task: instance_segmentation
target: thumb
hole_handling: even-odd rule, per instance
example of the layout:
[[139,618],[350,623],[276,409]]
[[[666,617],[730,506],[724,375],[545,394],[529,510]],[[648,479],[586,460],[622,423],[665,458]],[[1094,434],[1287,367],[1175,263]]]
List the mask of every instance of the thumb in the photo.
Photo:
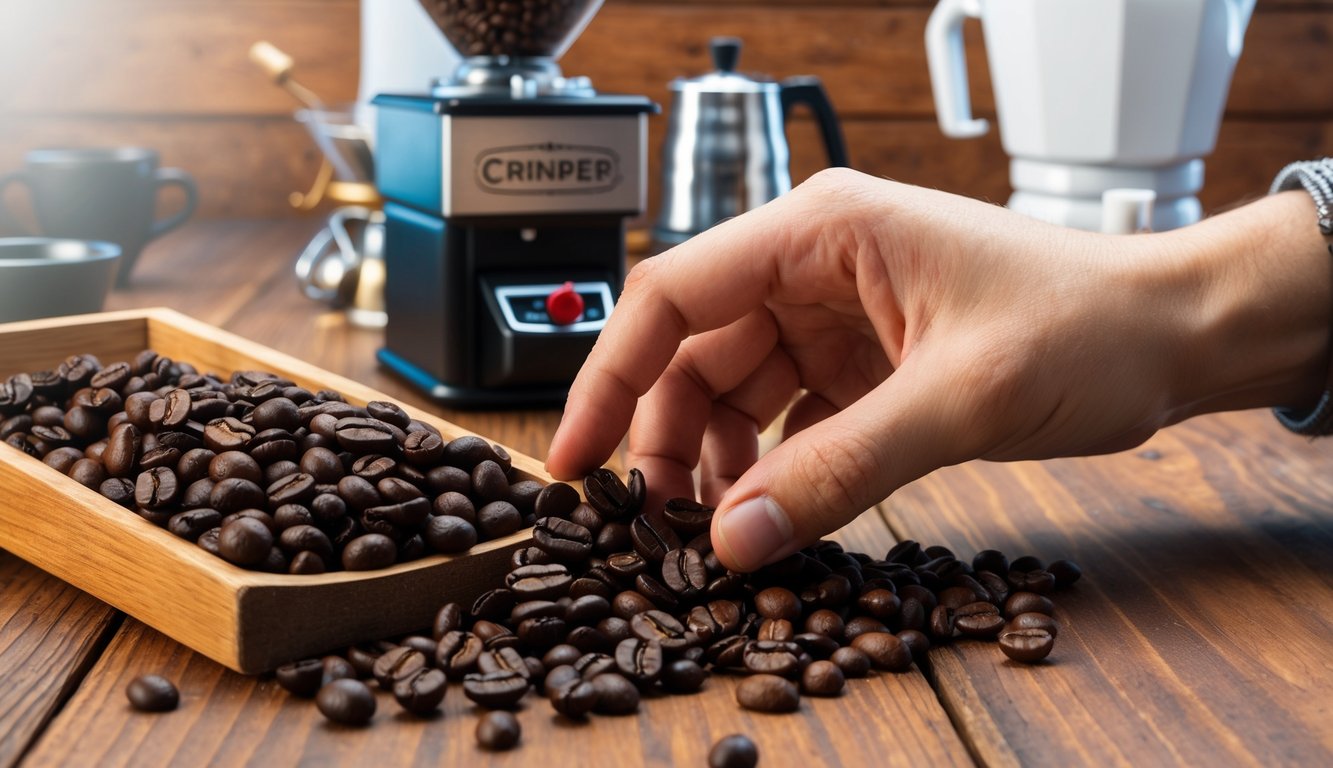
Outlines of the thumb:
[[946,367],[936,366],[916,355],[877,387],[844,410],[793,435],[752,465],[722,497],[712,523],[711,536],[715,551],[726,568],[744,572],[781,559],[842,526],[907,483],[938,468],[973,457],[980,446],[969,446],[970,409],[961,396],[960,377],[948,376]]

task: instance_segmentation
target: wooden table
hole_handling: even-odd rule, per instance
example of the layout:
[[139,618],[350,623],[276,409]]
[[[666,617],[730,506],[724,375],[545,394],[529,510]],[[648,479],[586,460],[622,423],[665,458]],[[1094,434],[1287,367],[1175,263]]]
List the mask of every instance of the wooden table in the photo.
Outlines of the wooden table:
[[[947,545],[966,558],[982,547],[1079,561],[1086,577],[1057,600],[1061,634],[1049,663],[1024,667],[1005,661],[993,644],[960,643],[932,651],[926,670],[855,681],[837,700],[804,699],[799,716],[764,716],[738,710],[727,678],[714,677],[700,695],[646,700],[640,715],[571,726],[540,702],[523,709],[524,746],[515,752],[491,756],[475,749],[472,708],[458,690],[450,692],[443,715],[426,721],[405,717],[386,699],[370,729],[333,728],[308,701],[292,700],[268,677],[241,677],[7,554],[0,553],[0,765],[531,765],[703,765],[708,746],[728,732],[747,732],[760,745],[762,766],[906,764],[941,765],[1326,765],[1333,764],[1333,510],[1332,446],[1286,435],[1265,412],[1202,417],[1163,432],[1136,450],[1094,459],[1005,464],[974,463],[940,471],[908,487],[837,535],[846,545],[878,555],[902,537]],[[544,457],[558,411],[458,412],[435,406],[375,366],[379,332],[356,329],[300,295],[289,271],[295,254],[318,224],[310,221],[194,223],[149,249],[138,268],[134,289],[112,295],[107,308],[165,305],[368,384],[537,457]],[[150,671],[175,679],[183,695],[179,711],[157,717],[130,712],[122,691],[132,677]]]

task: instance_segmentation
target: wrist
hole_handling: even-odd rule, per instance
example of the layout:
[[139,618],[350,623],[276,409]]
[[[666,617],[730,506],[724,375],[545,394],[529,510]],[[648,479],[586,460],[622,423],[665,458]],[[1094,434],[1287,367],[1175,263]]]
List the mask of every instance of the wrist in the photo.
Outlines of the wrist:
[[1314,203],[1304,191],[1275,194],[1182,230],[1157,236],[1167,253],[1160,287],[1166,291],[1164,308],[1176,307],[1176,341],[1179,351],[1172,377],[1173,421],[1208,412],[1258,407],[1310,407],[1327,385],[1329,366],[1330,316],[1333,303],[1333,259],[1316,224]]

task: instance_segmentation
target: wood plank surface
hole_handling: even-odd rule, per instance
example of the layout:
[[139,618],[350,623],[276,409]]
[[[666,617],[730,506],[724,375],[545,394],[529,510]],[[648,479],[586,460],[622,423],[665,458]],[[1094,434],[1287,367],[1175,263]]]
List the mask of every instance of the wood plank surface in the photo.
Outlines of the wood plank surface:
[[33,739],[53,717],[99,655],[119,621],[116,611],[6,552],[0,551],[0,673],[5,681],[0,687],[0,766],[15,766]]
[[1265,411],[1208,416],[1166,430],[1136,450],[1106,457],[1012,464],[973,463],[938,472],[891,497],[888,518],[896,535],[948,543],[965,552],[983,546],[1050,559],[1070,556],[1084,567],[1084,579],[1056,599],[1060,633],[1048,663],[1022,668],[1004,660],[994,647],[963,643],[930,652],[938,690],[977,759],[988,765],[1327,765],[1333,762],[1333,604],[1333,483],[1327,470],[1330,445],[1286,434]]
[[[377,693],[378,712],[368,728],[342,728],[327,723],[310,701],[290,697],[269,677],[246,677],[229,671],[130,619],[25,762],[25,766],[60,766],[77,762],[105,766],[207,765],[214,766],[265,765],[361,766],[371,764],[426,766],[442,765],[515,766],[547,762],[602,767],[704,765],[710,746],[727,733],[745,733],[758,743],[762,766],[864,765],[876,762],[921,765],[972,765],[971,760],[923,675],[914,670],[903,674],[876,673],[866,680],[850,681],[842,696],[830,699],[804,697],[798,715],[768,715],[743,711],[734,702],[735,677],[714,676],[697,695],[646,698],[637,717],[593,717],[588,724],[576,724],[555,715],[547,703],[530,693],[518,715],[524,731],[520,748],[506,754],[480,752],[473,737],[477,710],[455,686],[447,694],[441,715],[424,720],[405,715],[385,692]],[[165,715],[146,715],[129,709],[123,689],[136,675],[152,672],[174,679],[181,692],[181,709]],[[880,516],[866,514],[837,537],[848,547],[884,552],[894,542]]]

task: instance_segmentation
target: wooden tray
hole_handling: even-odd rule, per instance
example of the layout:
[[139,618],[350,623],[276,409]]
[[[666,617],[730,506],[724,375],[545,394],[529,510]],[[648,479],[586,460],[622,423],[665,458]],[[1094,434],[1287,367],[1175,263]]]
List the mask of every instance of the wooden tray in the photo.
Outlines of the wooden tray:
[[[289,661],[355,643],[429,627],[439,606],[453,599],[466,604],[501,580],[512,550],[530,540],[530,529],[477,545],[464,556],[433,556],[380,571],[297,576],[256,572],[238,568],[148,522],[8,445],[0,445],[0,547],[110,604],[230,668],[252,675]],[[285,377],[310,390],[333,388],[354,404],[391,399],[375,390],[169,310],[148,309],[0,325],[0,376],[53,368],[69,354],[90,352],[104,363],[126,360],[145,348],[223,376],[237,370],[263,370]],[[551,483],[539,461],[506,447],[519,477]],[[436,426],[447,439],[472,433],[436,417],[408,408],[413,417]]]

